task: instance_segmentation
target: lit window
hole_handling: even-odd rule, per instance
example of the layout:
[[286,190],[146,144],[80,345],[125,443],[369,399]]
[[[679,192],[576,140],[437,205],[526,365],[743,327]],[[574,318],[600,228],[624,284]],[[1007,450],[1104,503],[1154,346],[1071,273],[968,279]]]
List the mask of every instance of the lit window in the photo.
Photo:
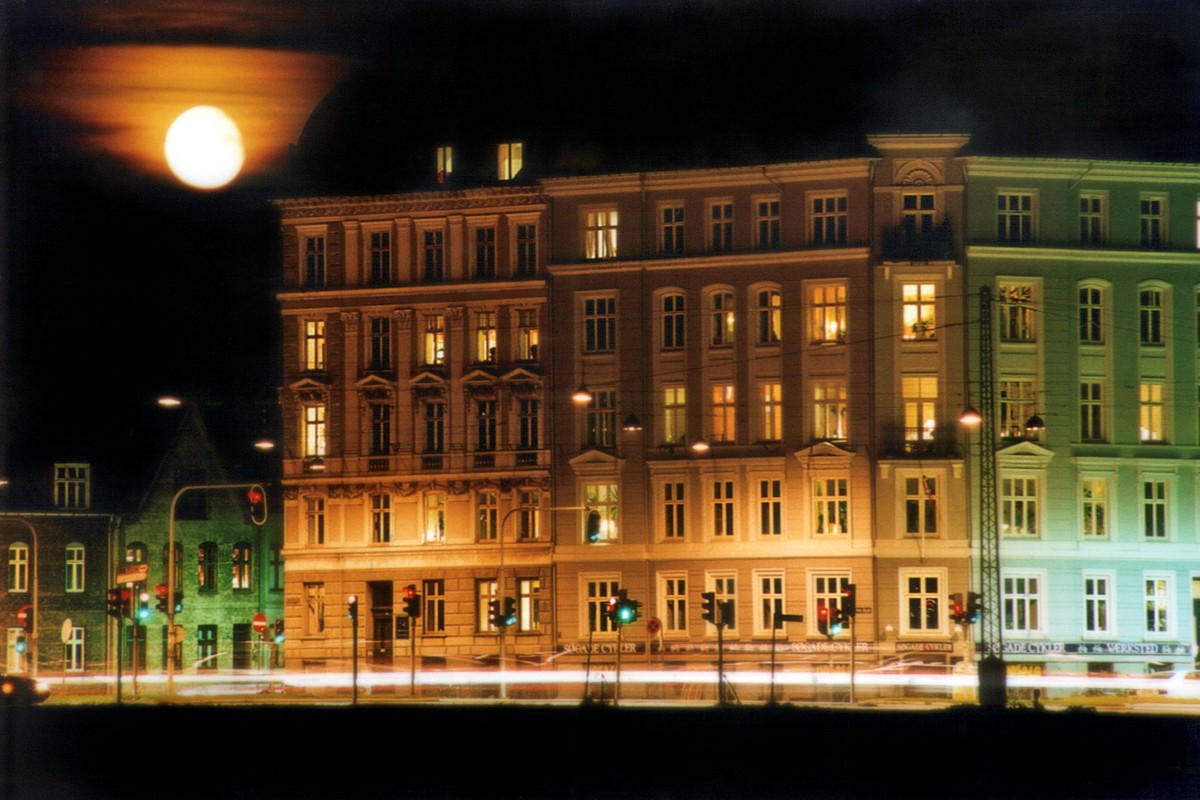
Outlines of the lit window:
[[587,514],[581,515],[585,518],[595,511],[599,516],[599,541],[618,541],[618,493],[617,484],[605,484],[587,484],[584,488],[584,504],[588,510]]
[[313,404],[304,406],[304,428],[303,457],[308,458],[322,457],[326,455],[326,407],[322,404]]
[[446,610],[445,583],[444,579],[427,579],[422,582],[423,609],[422,620],[424,635],[445,633],[445,614]]
[[474,355],[476,363],[495,363],[497,359],[497,332],[496,311],[481,311],[474,314],[475,323],[474,338]]
[[517,312],[518,360],[525,361],[537,361],[539,357],[539,326],[537,309],[519,309]]
[[252,546],[246,542],[239,542],[233,546],[231,566],[231,588],[235,590],[248,590],[252,588],[251,578],[252,574]]
[[446,526],[445,516],[446,512],[446,495],[441,492],[427,492],[424,497],[424,523],[425,529],[424,538],[425,542],[445,542]]
[[384,493],[375,493],[370,496],[372,543],[377,544],[384,544],[391,542],[391,495]]
[[711,387],[710,426],[710,434],[712,441],[730,443],[736,441],[736,415],[735,386],[731,384],[718,384]]
[[1004,341],[1036,341],[1034,286],[1027,284],[1001,284],[998,288],[1000,338]]
[[848,480],[844,478],[818,478],[813,480],[813,530],[816,535],[843,535],[848,533]]
[[1017,192],[1019,193],[1001,193],[997,195],[997,240],[1002,242],[1025,243],[1032,242],[1034,233],[1033,226],[1034,214],[1032,193]]
[[429,366],[444,365],[446,361],[445,338],[445,319],[443,314],[425,316],[425,327],[423,337],[423,364]]
[[901,381],[904,415],[904,434],[906,450],[913,452],[926,448],[933,443],[936,430],[936,405],[938,397],[938,378],[934,376],[903,376]]
[[1003,379],[996,382],[996,388],[999,410],[999,436],[1017,439],[1028,435],[1025,424],[1035,412],[1034,403],[1034,381],[1019,379]]
[[732,292],[715,292],[710,295],[711,308],[710,313],[710,344],[715,347],[723,347],[730,346],[734,343],[735,323],[734,296]]
[[198,545],[197,552],[197,586],[202,591],[217,591],[217,568],[218,548],[216,542],[203,542]]
[[1171,606],[1170,577],[1166,576],[1158,577],[1149,576],[1144,579],[1145,634],[1169,634],[1171,630],[1170,624],[1171,620],[1170,616]]
[[[848,232],[847,199],[845,195],[816,196],[812,200],[811,228],[813,246],[843,245],[847,242]],[[932,204],[932,196],[928,195],[929,200]]]
[[304,369],[311,371],[324,370],[326,354],[326,337],[324,320],[305,320],[304,325]]
[[304,635],[313,635],[322,634],[325,629],[325,585],[321,583],[304,583],[305,606],[304,627]]
[[930,283],[902,284],[902,327],[901,338],[905,340],[930,340],[936,338],[936,304],[935,285]]
[[1139,440],[1146,442],[1159,442],[1164,441],[1164,410],[1163,383],[1142,382],[1139,386]]
[[681,386],[668,386],[663,388],[663,443],[683,443],[686,438],[686,387]]
[[841,441],[847,440],[847,392],[845,380],[827,380],[816,383],[813,388],[814,398],[814,438]]
[[436,148],[436,172],[437,182],[441,184],[451,177],[454,169],[453,156],[453,147],[449,146],[441,146]]
[[498,630],[493,623],[489,609],[491,601],[498,600],[498,585],[496,580],[492,579],[476,580],[476,601],[475,606],[476,632],[495,632]]
[[1092,478],[1081,480],[1080,486],[1081,513],[1084,538],[1106,539],[1108,535],[1107,523],[1108,519],[1107,505],[1108,501],[1107,481],[1103,479]]
[[540,628],[540,580],[535,578],[517,578],[517,610],[518,616],[517,629],[522,632],[537,632]]
[[590,259],[605,259],[617,257],[618,231],[618,214],[615,210],[600,210],[587,212],[585,220],[585,258]]
[[761,402],[761,418],[760,439],[766,441],[777,441],[782,439],[782,421],[783,417],[782,404],[782,384],[777,382],[765,382],[759,384],[759,395]]
[[819,285],[811,288],[810,298],[809,340],[815,344],[843,343],[846,337],[847,309],[846,287],[843,283],[833,285]]
[[498,144],[497,155],[498,179],[502,181],[512,180],[519,174],[523,165],[523,144],[519,142]]
[[[831,619],[833,610],[840,609],[844,596],[843,592],[850,583],[850,578],[846,575],[837,575],[819,574],[812,576],[811,585],[811,603],[810,618],[815,620],[819,618],[822,609],[826,609]],[[809,630],[816,633],[817,628],[815,624],[809,626]]]

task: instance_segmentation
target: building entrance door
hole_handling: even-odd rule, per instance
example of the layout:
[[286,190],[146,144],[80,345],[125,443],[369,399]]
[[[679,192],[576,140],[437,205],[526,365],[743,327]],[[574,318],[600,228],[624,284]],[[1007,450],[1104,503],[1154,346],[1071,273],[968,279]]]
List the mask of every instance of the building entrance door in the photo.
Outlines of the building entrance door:
[[393,656],[393,635],[392,631],[393,619],[392,609],[373,609],[373,621],[371,651],[371,658],[374,663],[385,664],[390,664]]

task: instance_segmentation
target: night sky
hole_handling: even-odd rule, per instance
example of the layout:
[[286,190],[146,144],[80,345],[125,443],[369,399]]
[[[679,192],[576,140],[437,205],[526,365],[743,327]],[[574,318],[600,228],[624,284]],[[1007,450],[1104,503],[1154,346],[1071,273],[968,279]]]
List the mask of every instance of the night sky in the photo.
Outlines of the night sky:
[[[6,2],[3,311],[0,472],[18,484],[48,480],[51,461],[77,458],[112,464],[113,473],[144,455],[147,431],[164,425],[153,397],[171,391],[204,401],[257,436],[279,386],[278,228],[271,197],[424,189],[433,144],[522,139],[545,170],[555,172],[654,169],[866,154],[865,135],[887,131],[971,133],[971,152],[1200,162],[1200,6],[1192,2],[917,2],[913,0],[828,0],[824,2],[515,2],[335,0],[160,2]],[[247,169],[229,188],[211,191],[185,189],[167,173],[160,150],[166,123],[184,108],[203,103],[225,107],[244,130]]]

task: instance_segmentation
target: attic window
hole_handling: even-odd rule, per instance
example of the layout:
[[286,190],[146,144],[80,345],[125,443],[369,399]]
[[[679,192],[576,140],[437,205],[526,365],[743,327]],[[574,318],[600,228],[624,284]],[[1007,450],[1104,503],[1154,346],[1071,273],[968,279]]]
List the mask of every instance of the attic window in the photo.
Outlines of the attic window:
[[498,145],[498,179],[504,181],[514,179],[521,170],[523,163],[523,145],[519,142],[511,142]]
[[62,509],[87,509],[90,505],[90,465],[82,463],[63,463],[55,465],[55,505]]
[[440,184],[444,183],[452,174],[453,170],[453,148],[450,146],[441,146],[436,149],[437,175],[437,182]]

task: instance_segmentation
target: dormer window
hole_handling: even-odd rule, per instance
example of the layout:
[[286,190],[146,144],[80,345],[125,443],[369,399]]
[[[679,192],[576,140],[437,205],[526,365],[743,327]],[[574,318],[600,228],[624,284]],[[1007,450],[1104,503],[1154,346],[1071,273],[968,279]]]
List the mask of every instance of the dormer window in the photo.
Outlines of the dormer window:
[[436,166],[437,182],[441,184],[445,183],[451,176],[453,172],[453,148],[450,146],[441,146],[436,149]]
[[511,142],[498,145],[498,179],[502,181],[513,180],[523,167],[523,145],[519,142]]

